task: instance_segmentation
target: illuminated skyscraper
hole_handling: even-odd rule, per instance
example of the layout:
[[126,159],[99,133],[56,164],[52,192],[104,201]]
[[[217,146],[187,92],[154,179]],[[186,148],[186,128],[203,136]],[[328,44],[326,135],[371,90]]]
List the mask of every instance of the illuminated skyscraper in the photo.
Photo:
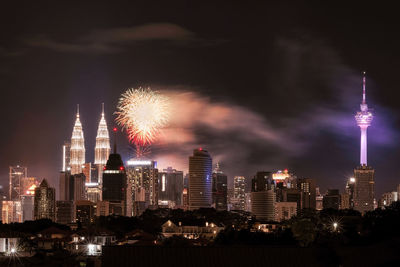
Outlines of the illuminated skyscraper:
[[371,124],[373,118],[373,114],[371,112],[368,108],[366,101],[366,84],[365,71],[363,74],[363,95],[362,102],[360,105],[360,110],[355,116],[357,124],[360,128],[361,132],[360,153],[360,166],[354,169],[354,176],[355,180],[354,189],[354,209],[355,209],[363,213],[370,210],[374,210],[374,169],[367,164],[367,129]]
[[104,170],[103,175],[102,200],[109,202],[109,213],[112,214],[126,216],[127,185],[127,181],[126,174],[123,162],[120,155],[116,153],[114,145],[114,153],[110,154]]
[[82,173],[82,166],[85,162],[85,153],[84,136],[81,121],[80,123],[79,104],[78,106],[78,111],[77,109],[76,119],[72,134],[71,140],[70,157],[70,161],[71,173],[72,175]]
[[166,205],[171,208],[182,206],[183,181],[183,171],[177,171],[171,167],[167,167],[169,168],[163,170],[163,171],[158,173],[158,201],[159,205]]
[[67,171],[70,167],[70,166],[71,144],[70,142],[65,141],[62,150],[62,170],[63,172]]
[[[158,207],[158,169],[156,168],[157,162],[149,160],[141,160],[133,159],[127,161],[127,176],[129,189],[131,196],[127,201],[128,209],[130,209],[132,214],[136,216],[141,214],[145,209],[150,208],[150,209]],[[131,216],[130,213],[126,215]]]
[[9,200],[20,200],[20,195],[22,194],[21,181],[23,179],[27,177],[27,169],[28,168],[17,165],[18,166],[10,166],[9,169]]
[[212,203],[214,208],[218,211],[228,210],[227,209],[227,177],[221,170],[219,166],[219,163],[217,163],[216,167],[213,172],[212,177]]
[[35,189],[34,208],[34,219],[36,220],[40,219],[44,219],[46,218],[55,221],[55,207],[56,203],[55,198],[55,189],[50,187],[49,186],[45,178],[43,180],[40,185],[40,186]]
[[211,207],[212,199],[212,158],[206,150],[200,148],[193,151],[193,156],[189,157],[189,209],[193,210],[201,208],[207,208]]
[[98,127],[96,139],[95,152],[95,159],[94,163],[97,167],[98,171],[98,183],[101,184],[102,172],[105,165],[107,163],[108,157],[110,153],[110,141],[109,134],[105,118],[104,111],[104,102],[102,105],[102,109],[101,118]]
[[231,207],[235,210],[241,210],[245,211],[246,206],[245,191],[245,177],[241,176],[236,176],[234,177],[233,198],[233,207]]

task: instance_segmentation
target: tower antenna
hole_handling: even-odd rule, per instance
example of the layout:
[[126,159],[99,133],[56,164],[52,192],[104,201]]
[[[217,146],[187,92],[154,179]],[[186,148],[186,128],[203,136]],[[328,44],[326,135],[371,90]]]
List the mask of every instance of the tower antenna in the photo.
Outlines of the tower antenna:
[[366,102],[366,73],[364,70],[363,75],[363,99],[362,103],[365,104]]

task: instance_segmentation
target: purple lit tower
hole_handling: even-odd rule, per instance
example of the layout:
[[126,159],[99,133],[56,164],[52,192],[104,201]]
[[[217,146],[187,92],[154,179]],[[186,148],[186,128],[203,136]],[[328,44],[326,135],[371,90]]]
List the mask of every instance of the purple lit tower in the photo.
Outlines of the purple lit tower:
[[360,166],[354,169],[354,191],[353,200],[354,209],[359,211],[363,213],[374,209],[374,169],[367,164],[367,128],[370,126],[373,119],[373,114],[369,111],[368,106],[366,103],[366,90],[365,86],[366,82],[365,71],[363,74],[363,99],[360,105],[360,111],[356,113],[355,117],[357,124],[360,128],[361,132],[360,153]]
[[363,72],[363,97],[362,102],[360,105],[360,111],[356,113],[355,117],[357,124],[360,128],[361,132],[360,155],[360,166],[367,165],[367,129],[371,124],[373,117],[372,113],[369,111],[368,106],[366,102],[366,81],[365,72]]

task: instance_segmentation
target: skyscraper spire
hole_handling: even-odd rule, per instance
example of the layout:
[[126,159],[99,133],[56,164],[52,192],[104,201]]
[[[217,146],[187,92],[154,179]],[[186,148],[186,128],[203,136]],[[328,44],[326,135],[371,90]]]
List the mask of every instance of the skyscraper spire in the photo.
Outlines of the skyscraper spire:
[[370,126],[373,119],[373,114],[369,111],[368,106],[366,102],[366,85],[365,87],[366,81],[365,72],[363,72],[363,95],[362,102],[360,105],[360,111],[356,113],[355,117],[357,124],[360,128],[361,132],[360,151],[360,165],[367,165],[367,128]]
[[104,103],[102,103],[102,109],[101,118],[99,122],[96,139],[95,152],[95,159],[94,164],[98,166],[99,181],[101,180],[102,172],[103,168],[107,162],[110,152],[110,141],[109,134],[104,112]]
[[73,130],[71,139],[70,160],[71,170],[71,174],[77,174],[82,172],[82,166],[85,162],[85,155],[84,136],[81,121],[80,123],[79,105],[78,103],[77,107],[77,111],[75,123]]
[[362,103],[365,104],[366,104],[366,73],[364,70],[363,75],[363,99]]

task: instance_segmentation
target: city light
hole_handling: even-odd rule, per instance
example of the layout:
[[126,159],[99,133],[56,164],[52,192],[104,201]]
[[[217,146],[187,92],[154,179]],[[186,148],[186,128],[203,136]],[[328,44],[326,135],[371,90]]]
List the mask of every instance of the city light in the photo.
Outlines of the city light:
[[128,166],[140,166],[151,165],[152,161],[146,160],[128,160],[127,163]]

